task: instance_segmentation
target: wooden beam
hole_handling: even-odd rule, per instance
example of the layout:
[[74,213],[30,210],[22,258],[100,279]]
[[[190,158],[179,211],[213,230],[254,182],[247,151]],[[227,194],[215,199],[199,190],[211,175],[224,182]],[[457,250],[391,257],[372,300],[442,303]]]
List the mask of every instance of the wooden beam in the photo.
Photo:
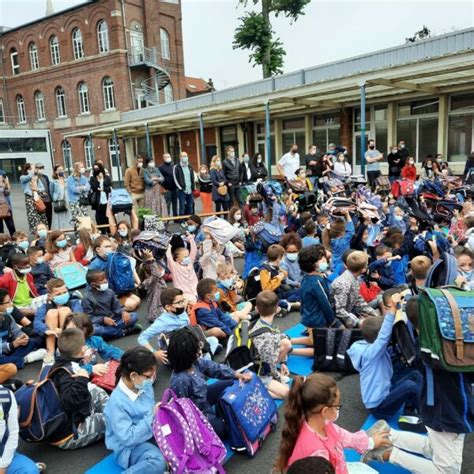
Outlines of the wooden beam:
[[420,92],[424,92],[432,94],[438,94],[439,92],[438,88],[424,85],[414,84],[409,82],[403,81],[399,81],[379,78],[379,79],[370,80],[368,84],[380,85],[394,88],[410,90]]

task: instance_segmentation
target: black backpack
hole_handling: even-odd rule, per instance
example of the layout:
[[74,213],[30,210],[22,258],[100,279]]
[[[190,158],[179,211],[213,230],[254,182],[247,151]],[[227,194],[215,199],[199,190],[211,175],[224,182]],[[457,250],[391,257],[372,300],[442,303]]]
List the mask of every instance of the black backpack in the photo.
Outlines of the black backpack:
[[244,300],[254,303],[257,296],[262,290],[260,278],[260,268],[255,267],[250,270],[245,282],[242,295]]

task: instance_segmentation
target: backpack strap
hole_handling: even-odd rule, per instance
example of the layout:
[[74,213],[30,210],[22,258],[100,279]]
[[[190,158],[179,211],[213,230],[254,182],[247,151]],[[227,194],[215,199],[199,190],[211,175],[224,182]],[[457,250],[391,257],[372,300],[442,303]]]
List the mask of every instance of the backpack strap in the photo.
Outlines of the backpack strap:
[[5,422],[5,430],[2,438],[0,441],[0,457],[3,457],[4,451],[8,440],[9,434],[9,428],[8,421],[9,413],[12,403],[12,395],[9,389],[0,386],[0,404],[2,405],[3,413],[3,418]]
[[433,372],[432,367],[425,363],[426,383],[427,390],[426,395],[427,405],[430,406],[434,406],[434,385]]
[[462,328],[462,324],[460,315],[459,308],[454,298],[449,291],[444,289],[440,289],[441,293],[444,295],[447,300],[450,307],[454,323],[456,343],[455,341],[455,355],[458,360],[462,360],[464,357],[464,338]]
[[336,334],[334,329],[328,329],[326,335],[326,354],[324,359],[322,362],[322,367],[329,367],[332,363],[334,359],[335,345]]
[[345,360],[346,356],[346,352],[349,347],[352,333],[352,329],[343,329],[342,334],[336,355],[336,363],[341,372],[343,372],[347,369]]

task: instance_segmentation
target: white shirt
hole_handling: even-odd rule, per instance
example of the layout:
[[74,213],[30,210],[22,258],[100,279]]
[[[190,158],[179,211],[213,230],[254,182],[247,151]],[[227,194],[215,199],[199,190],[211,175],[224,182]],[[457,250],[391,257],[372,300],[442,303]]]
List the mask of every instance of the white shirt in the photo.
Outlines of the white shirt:
[[283,169],[285,177],[289,180],[292,180],[296,178],[295,172],[300,168],[300,157],[298,152],[293,155],[290,151],[282,156],[278,163]]
[[341,176],[350,176],[352,173],[351,165],[349,163],[336,161],[334,165],[334,173]]
[[0,468],[3,469],[8,467],[11,463],[18,445],[19,430],[19,426],[17,413],[18,413],[17,403],[14,395],[11,393],[11,401],[12,401],[7,420],[4,419],[3,406],[0,399],[0,439],[2,439],[5,432],[6,424],[8,424],[9,434],[2,457],[0,459]]

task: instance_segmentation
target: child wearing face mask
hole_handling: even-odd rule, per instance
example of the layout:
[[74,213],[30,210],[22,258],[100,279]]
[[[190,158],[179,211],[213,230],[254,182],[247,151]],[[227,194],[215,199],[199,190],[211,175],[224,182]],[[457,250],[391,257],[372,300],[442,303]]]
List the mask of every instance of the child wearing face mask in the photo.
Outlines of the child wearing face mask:
[[287,276],[284,282],[286,284],[293,288],[299,288],[303,277],[298,261],[299,252],[302,250],[302,241],[299,235],[295,232],[291,232],[284,234],[279,244],[285,249],[285,254],[280,267],[287,272]]
[[458,275],[456,279],[456,284],[467,290],[474,290],[474,268],[473,270],[474,254],[469,248],[457,246],[455,252],[457,263]]
[[95,334],[105,338],[118,338],[133,334],[139,333],[142,328],[137,322],[137,314],[133,312],[124,311],[123,307],[113,290],[109,289],[108,281],[105,272],[98,270],[89,270],[86,276],[88,287],[85,292],[82,301],[82,306],[85,313],[88,314],[94,327]]
[[37,225],[36,230],[36,236],[38,237],[31,242],[31,246],[39,247],[44,250],[46,245],[46,242],[48,234],[48,230],[47,226],[43,223],[41,223]]
[[416,181],[417,170],[415,164],[415,160],[413,157],[409,157],[406,163],[402,169],[401,174],[402,178],[407,179],[414,181]]
[[386,290],[395,286],[395,280],[393,271],[391,265],[392,260],[400,260],[401,256],[392,256],[392,250],[384,245],[379,245],[375,250],[375,261],[369,264],[368,269],[371,279],[377,283],[381,289]]
[[50,233],[46,242],[46,253],[44,259],[53,273],[55,269],[61,265],[66,263],[75,262],[75,259],[73,251],[64,233],[58,229]]
[[166,470],[166,463],[161,452],[154,442],[152,427],[154,415],[157,408],[154,398],[153,383],[156,378],[156,360],[152,353],[143,347],[135,347],[124,353],[117,371],[117,386],[112,393],[104,411],[106,428],[105,437],[105,443],[107,448],[113,451],[116,463],[125,471],[131,473],[149,473],[163,474]]
[[28,249],[30,245],[26,232],[22,231],[17,231],[11,236],[12,241],[11,245],[5,244],[4,255],[6,255],[5,261],[6,265],[11,267],[11,259],[14,254],[21,254],[26,255]]
[[45,295],[47,292],[46,285],[48,281],[55,277],[51,270],[49,266],[44,262],[43,248],[34,246],[28,249],[28,255],[29,261],[31,268],[31,274],[33,275],[34,283],[39,295]]
[[307,377],[295,377],[287,400],[285,414],[285,423],[283,428],[278,460],[275,467],[279,472],[285,472],[295,462],[309,456],[320,456],[329,461],[337,474],[347,474],[348,470],[344,456],[344,448],[351,448],[363,453],[373,448],[388,447],[391,443],[388,438],[388,425],[384,422],[380,422],[367,432],[362,430],[355,433],[349,432],[335,424],[342,406],[340,392],[334,379],[322,373],[315,373]]
[[393,227],[397,228],[398,229],[404,234],[406,231],[408,226],[407,225],[406,221],[404,219],[404,214],[403,210],[399,207],[394,205],[393,210],[392,210],[388,219],[388,226],[392,228]]

